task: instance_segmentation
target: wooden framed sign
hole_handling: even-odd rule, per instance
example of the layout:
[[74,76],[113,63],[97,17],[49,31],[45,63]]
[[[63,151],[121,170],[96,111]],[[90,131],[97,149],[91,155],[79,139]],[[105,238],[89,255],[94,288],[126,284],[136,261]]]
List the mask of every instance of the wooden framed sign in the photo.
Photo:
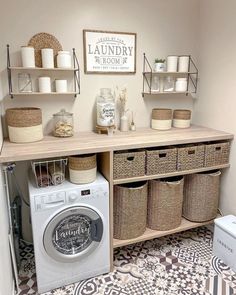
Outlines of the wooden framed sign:
[[132,33],[114,32],[105,31],[83,30],[84,54],[84,67],[85,73],[120,73],[136,73],[136,33]]

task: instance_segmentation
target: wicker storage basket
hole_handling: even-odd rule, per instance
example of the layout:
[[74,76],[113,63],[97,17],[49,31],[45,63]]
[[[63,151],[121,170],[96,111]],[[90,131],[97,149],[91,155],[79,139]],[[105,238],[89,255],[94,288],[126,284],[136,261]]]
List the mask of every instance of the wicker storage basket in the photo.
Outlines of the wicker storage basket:
[[191,112],[190,110],[178,109],[173,111],[173,127],[180,128],[186,128],[190,127],[191,116]]
[[171,128],[172,116],[172,110],[170,109],[161,109],[157,108],[152,110],[152,119],[151,126],[153,129],[162,130],[167,130]]
[[43,139],[42,116],[42,112],[40,108],[34,108],[29,107],[25,108],[11,108],[6,110],[6,121],[8,126],[9,138],[11,142],[20,143],[35,142]]
[[184,192],[183,211],[183,216],[187,219],[191,221],[199,222],[203,222],[214,219],[216,217],[217,213],[219,199],[220,179],[221,171],[214,171],[212,172],[207,172],[189,175],[185,176]]
[[229,157],[230,147],[230,143],[228,142],[223,142],[219,143],[210,143],[205,145],[205,165],[206,167],[210,167],[220,165],[229,163]]
[[151,180],[149,183],[148,206],[148,217],[147,226],[152,229],[159,230],[168,230],[173,229],[179,226],[181,222],[182,211],[183,195],[183,185],[184,181],[183,177],[174,177],[166,179],[158,180]]
[[147,161],[146,170],[146,174],[149,175],[162,174],[176,171],[177,159],[177,148],[166,148],[162,149],[150,149],[146,150],[146,157]]
[[113,171],[114,175],[114,179],[126,178],[145,175],[145,152],[144,150],[140,150],[138,151],[134,151],[126,152],[128,151],[116,152],[114,154],[114,167]]
[[204,145],[191,145],[189,146],[179,147],[178,150],[177,155],[178,153],[177,160],[177,170],[179,171],[190,170],[192,169],[204,167],[205,147]]
[[96,177],[97,167],[96,158],[96,154],[89,154],[91,155],[86,155],[70,156],[69,159],[69,170],[70,180],[72,183],[81,184],[89,183],[95,181]]
[[135,183],[131,183],[122,185],[118,185],[114,187],[114,237],[118,239],[129,239],[137,237],[141,235],[145,232],[146,228],[147,210],[147,195],[148,189],[147,182],[139,182]]

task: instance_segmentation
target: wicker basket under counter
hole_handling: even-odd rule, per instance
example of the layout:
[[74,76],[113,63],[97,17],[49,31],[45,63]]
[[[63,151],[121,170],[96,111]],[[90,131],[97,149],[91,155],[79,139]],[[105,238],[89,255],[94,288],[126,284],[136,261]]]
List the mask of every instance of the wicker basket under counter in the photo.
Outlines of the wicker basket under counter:
[[198,144],[194,145],[187,145],[182,147],[178,147],[177,164],[177,170],[180,171],[190,170],[193,169],[200,168],[204,167],[205,151],[205,145],[203,144]]
[[144,150],[136,150],[134,151],[129,151],[115,152],[114,154],[113,167],[114,179],[130,178],[131,177],[144,176],[145,174],[145,159],[146,155]]
[[227,141],[225,142],[210,142],[205,144],[205,166],[208,167],[213,167],[219,165],[228,164],[229,162],[230,144],[231,143]]
[[177,148],[173,147],[168,147],[170,148],[163,148],[159,149],[155,148],[151,148],[146,150],[146,174],[149,175],[163,174],[166,173],[175,172],[177,167]]

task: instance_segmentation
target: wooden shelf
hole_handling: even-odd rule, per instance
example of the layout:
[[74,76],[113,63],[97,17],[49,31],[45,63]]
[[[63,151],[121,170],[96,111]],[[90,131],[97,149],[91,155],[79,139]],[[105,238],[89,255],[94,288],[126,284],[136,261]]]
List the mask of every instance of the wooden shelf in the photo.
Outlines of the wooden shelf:
[[224,164],[222,165],[215,166],[213,167],[206,167],[200,168],[184,171],[180,171],[162,174],[152,175],[148,175],[136,177],[120,179],[113,180],[113,185],[128,183],[142,181],[154,179],[166,178],[169,177],[185,175],[202,172],[215,170],[220,169],[222,169],[230,167],[230,164]]
[[177,76],[185,76],[190,74],[194,75],[192,74],[198,74],[195,72],[168,72],[164,71],[166,72],[143,72],[143,75],[161,75],[166,76],[170,75]]
[[24,96],[39,95],[41,96],[46,95],[76,95],[80,93],[74,92],[51,92],[47,93],[37,92],[27,92],[23,93],[22,91],[22,93],[16,92],[12,92],[11,95],[16,96]]
[[191,94],[195,92],[192,92],[186,91],[182,92],[170,91],[164,91],[166,92],[162,91],[164,92],[143,92],[142,95],[161,95],[165,94],[163,95],[170,94]]
[[10,70],[23,71],[27,71],[25,70],[30,71],[69,71],[73,72],[78,69],[74,68],[44,68],[34,67],[36,68],[30,67],[9,67]]
[[164,236],[171,234],[180,232],[194,228],[210,224],[214,222],[214,220],[208,221],[202,223],[192,222],[189,221],[182,217],[182,221],[180,226],[174,229],[166,231],[158,231],[147,228],[144,234],[136,238],[132,239],[123,240],[113,239],[113,248],[121,247],[124,246],[144,241]]

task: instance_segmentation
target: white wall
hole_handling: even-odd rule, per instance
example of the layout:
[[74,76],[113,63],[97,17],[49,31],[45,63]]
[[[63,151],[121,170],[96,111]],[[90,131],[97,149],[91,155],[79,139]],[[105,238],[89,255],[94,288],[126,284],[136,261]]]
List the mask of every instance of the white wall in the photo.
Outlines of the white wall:
[[[236,4],[236,0],[200,0],[200,38],[199,42],[200,46],[200,85],[199,98],[196,102],[194,108],[194,121],[199,124],[226,131],[236,134],[235,114],[236,104],[236,75],[235,71],[236,65],[236,40],[235,36],[236,20],[235,16]],[[231,152],[231,168],[223,172],[221,191],[221,202],[220,206],[225,214],[236,214],[236,183],[235,179],[236,171],[236,145],[233,141]]]
[[[47,32],[57,36],[64,49],[76,48],[81,66],[82,71],[81,84],[81,95],[76,99],[69,97],[57,97],[53,96],[45,97],[19,97],[12,100],[5,97],[4,102],[5,108],[16,106],[37,106],[42,108],[45,130],[46,134],[50,129],[48,123],[54,113],[58,111],[63,107],[74,112],[75,126],[76,131],[90,130],[94,127],[92,117],[94,113],[94,104],[96,95],[101,87],[109,87],[113,88],[117,85],[122,87],[126,83],[128,87],[128,107],[136,112],[136,126],[148,126],[152,107],[192,108],[192,98],[182,95],[142,98],[142,75],[143,53],[145,51],[151,62],[157,57],[164,57],[170,54],[191,54],[196,61],[198,57],[198,0],[164,0],[129,1],[123,0],[117,1],[111,0],[91,1],[73,0],[69,1],[55,0],[46,0],[36,1],[25,0],[17,1],[4,1],[4,9],[0,9],[0,18],[1,22],[0,31],[1,40],[0,55],[0,77],[3,83],[4,97],[7,93],[6,67],[6,50],[4,46],[7,42],[11,45],[12,59],[12,64],[19,64],[19,50],[21,45],[25,45],[33,35],[39,32]],[[116,31],[137,32],[137,73],[133,75],[83,75],[83,46],[82,29],[96,29]]]

